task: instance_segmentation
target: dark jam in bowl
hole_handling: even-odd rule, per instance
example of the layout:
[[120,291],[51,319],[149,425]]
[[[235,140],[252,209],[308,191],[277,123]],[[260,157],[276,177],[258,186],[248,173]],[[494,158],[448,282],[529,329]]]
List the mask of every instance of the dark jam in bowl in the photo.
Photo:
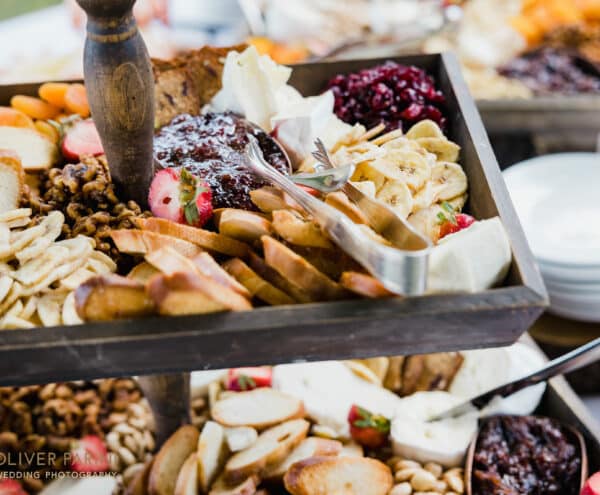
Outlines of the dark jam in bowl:
[[257,139],[267,162],[279,171],[285,174],[289,172],[285,156],[274,140],[259,128],[245,119],[233,113],[208,113],[200,116],[182,115],[175,117],[170,124],[162,128],[154,137],[154,154],[161,164],[168,167],[183,167],[203,178],[210,186],[212,190],[214,208],[238,208],[256,210],[250,199],[249,192],[268,184],[250,173],[244,164],[244,150],[248,142],[247,134],[253,134]]
[[575,495],[579,493],[581,473],[581,452],[574,435],[552,419],[532,416],[498,416],[486,420],[479,432],[474,459],[472,482],[474,495]]

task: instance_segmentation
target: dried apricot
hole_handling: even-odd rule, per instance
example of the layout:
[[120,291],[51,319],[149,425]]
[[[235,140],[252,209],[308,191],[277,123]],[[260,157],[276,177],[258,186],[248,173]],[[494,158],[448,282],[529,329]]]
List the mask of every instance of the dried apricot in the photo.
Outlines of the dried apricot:
[[75,83],[70,85],[65,94],[65,107],[69,112],[78,114],[86,119],[90,114],[90,109],[84,84]]
[[0,126],[22,127],[34,129],[35,127],[33,121],[30,117],[26,115],[22,112],[13,108],[1,106],[0,109]]
[[39,97],[45,101],[61,109],[65,107],[65,95],[67,91],[71,84],[63,83],[49,82],[41,85],[38,90]]
[[38,98],[29,96],[20,95],[16,95],[11,98],[11,106],[16,109],[35,119],[40,119],[44,120],[53,118],[61,111],[56,107]]
[[57,129],[52,125],[46,121],[40,120],[35,121],[35,126],[36,130],[46,137],[55,144],[57,144],[60,138],[60,135]]

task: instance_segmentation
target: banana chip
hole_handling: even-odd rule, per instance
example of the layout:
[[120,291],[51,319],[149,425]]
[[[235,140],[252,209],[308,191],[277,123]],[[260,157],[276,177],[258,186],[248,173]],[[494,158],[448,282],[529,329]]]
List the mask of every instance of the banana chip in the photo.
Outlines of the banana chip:
[[441,138],[446,139],[442,131],[438,125],[433,121],[428,119],[419,122],[413,125],[406,135],[407,138],[413,140],[421,138]]
[[444,137],[443,138],[435,137],[416,138],[416,142],[428,151],[436,155],[438,160],[438,161],[455,162],[458,160],[460,149],[458,145],[450,141]]

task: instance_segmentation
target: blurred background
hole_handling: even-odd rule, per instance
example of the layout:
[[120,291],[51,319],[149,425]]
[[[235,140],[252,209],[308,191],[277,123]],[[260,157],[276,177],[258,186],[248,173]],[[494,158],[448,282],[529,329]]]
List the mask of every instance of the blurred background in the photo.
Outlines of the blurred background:
[[[421,0],[187,0],[137,0],[135,12],[151,56],[167,59],[182,51],[207,44],[230,45],[248,41],[280,63],[291,64],[337,58],[389,57],[403,53],[453,51],[458,56],[466,79],[479,108],[502,169],[526,159],[558,152],[578,152],[564,156],[565,163],[600,165],[598,150],[600,126],[600,0],[471,0],[465,1]],[[82,78],[82,57],[86,21],[74,0],[4,0],[0,1],[0,84]],[[557,355],[600,334],[600,279],[582,281],[590,266],[577,265],[566,279],[552,279],[551,266],[540,265],[547,281],[569,294],[551,292],[554,306],[564,295],[572,312],[544,316],[531,332],[550,355]],[[577,374],[571,378],[578,391],[599,393],[600,365]],[[592,317],[583,317],[582,305],[595,309]],[[589,398],[596,408],[600,417],[600,399]],[[575,179],[585,183],[588,176],[584,171]],[[590,231],[598,231],[598,225],[588,227]],[[600,262],[592,267],[600,272]]]

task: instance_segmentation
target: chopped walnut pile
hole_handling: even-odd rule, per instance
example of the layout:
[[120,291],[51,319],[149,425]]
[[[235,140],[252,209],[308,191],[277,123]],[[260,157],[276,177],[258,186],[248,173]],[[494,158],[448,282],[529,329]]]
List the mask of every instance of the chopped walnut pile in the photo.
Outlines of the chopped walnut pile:
[[71,238],[81,234],[94,238],[97,243],[97,249],[110,256],[121,265],[126,261],[113,244],[109,234],[112,229],[134,229],[133,218],[149,216],[150,212],[143,212],[139,205],[133,201],[122,202],[118,197],[111,179],[108,165],[105,156],[95,157],[82,157],[80,164],[66,164],[63,168],[51,168],[41,178],[39,195],[30,193],[25,206],[31,207],[36,214],[44,214],[55,209],[64,212],[66,219],[62,235],[66,238]]

